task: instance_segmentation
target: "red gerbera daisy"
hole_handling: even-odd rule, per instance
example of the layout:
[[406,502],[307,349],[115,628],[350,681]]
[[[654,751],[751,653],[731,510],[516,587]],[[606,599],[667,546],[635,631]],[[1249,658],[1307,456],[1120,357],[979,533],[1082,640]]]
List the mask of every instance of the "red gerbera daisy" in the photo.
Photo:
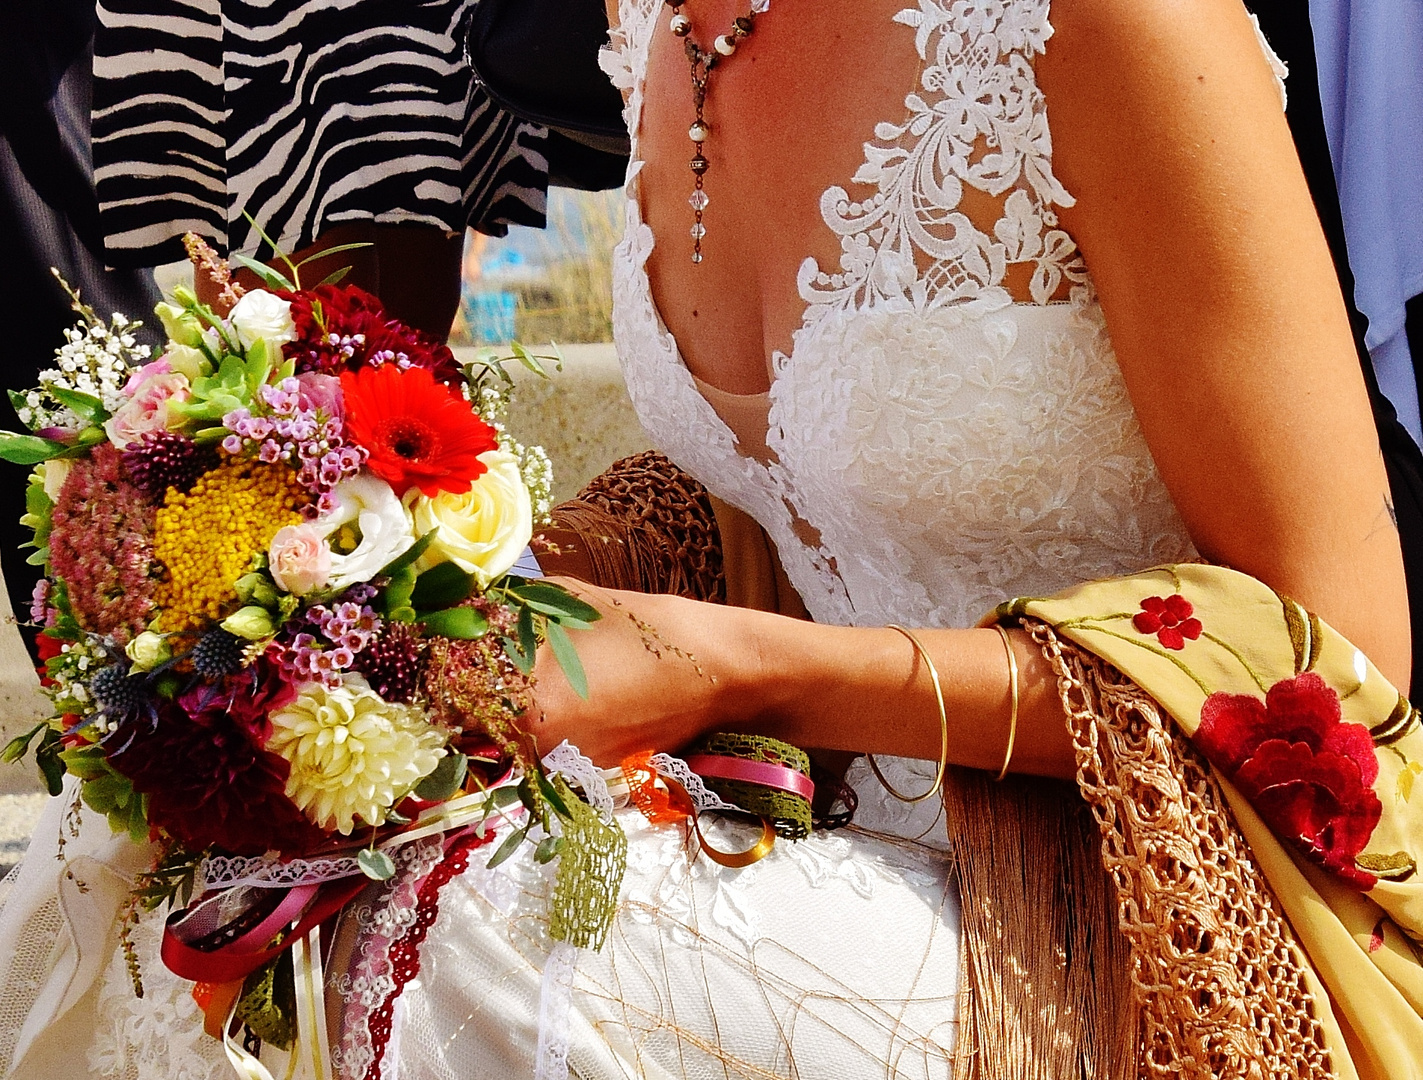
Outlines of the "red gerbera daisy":
[[429,371],[421,368],[400,369],[395,364],[341,373],[346,434],[369,452],[367,467],[384,480],[401,496],[414,485],[431,498],[442,491],[464,493],[487,468],[478,455],[498,447],[495,432],[458,392],[436,381]]

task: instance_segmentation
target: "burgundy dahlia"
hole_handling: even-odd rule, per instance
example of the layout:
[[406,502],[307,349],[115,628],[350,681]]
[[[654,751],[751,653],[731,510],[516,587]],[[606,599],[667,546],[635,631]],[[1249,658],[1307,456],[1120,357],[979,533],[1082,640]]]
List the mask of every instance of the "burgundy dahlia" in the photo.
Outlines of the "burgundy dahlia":
[[307,850],[324,836],[284,794],[289,767],[286,760],[261,748],[260,724],[253,723],[275,700],[261,676],[244,673],[219,685],[201,684],[174,701],[159,701],[153,710],[124,720],[103,740],[109,762],[148,798],[148,820],[194,852],[213,847],[236,854],[253,855],[274,849],[289,853]]
[[453,385],[460,380],[460,369],[452,353],[444,343],[387,315],[378,299],[354,285],[320,285],[315,288],[282,295],[291,302],[290,312],[298,336],[284,347],[284,355],[295,362],[297,373],[312,372],[331,375],[394,363],[401,367],[427,368],[438,381]]

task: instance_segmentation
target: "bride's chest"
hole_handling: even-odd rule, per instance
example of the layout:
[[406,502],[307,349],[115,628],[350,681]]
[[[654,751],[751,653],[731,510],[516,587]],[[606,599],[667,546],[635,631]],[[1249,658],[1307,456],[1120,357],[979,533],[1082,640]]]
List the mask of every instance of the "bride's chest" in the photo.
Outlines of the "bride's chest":
[[1119,573],[1190,554],[1189,542],[1140,432],[1096,303],[1083,296],[1075,304],[955,306],[926,310],[892,306],[825,311],[798,331],[793,356],[778,358],[771,394],[768,467],[739,453],[736,438],[694,386],[632,260],[620,266],[616,325],[629,391],[652,440],[718,496],[755,516],[777,544],[788,572],[816,618],[838,621],[915,619],[938,625],[967,624],[1007,594],[1052,591],[1082,577]]

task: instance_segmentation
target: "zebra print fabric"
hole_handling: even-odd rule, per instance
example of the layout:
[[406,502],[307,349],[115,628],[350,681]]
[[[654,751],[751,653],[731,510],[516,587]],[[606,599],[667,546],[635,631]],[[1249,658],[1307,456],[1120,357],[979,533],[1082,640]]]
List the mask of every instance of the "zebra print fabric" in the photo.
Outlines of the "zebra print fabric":
[[467,225],[502,236],[510,223],[543,226],[547,183],[546,130],[517,120],[490,102],[464,59],[465,30],[474,0],[99,0],[92,133],[96,185],[109,260],[115,265],[151,265],[183,257],[180,237],[191,229],[228,251],[256,254],[260,242],[244,211],[288,251],[307,245],[328,226],[361,220],[432,225],[457,233]]

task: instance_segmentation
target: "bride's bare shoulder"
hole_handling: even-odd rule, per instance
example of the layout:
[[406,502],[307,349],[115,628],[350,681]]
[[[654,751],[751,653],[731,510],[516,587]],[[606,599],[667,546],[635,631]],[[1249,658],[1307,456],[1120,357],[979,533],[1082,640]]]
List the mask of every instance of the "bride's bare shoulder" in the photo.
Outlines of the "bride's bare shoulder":
[[1053,35],[1035,68],[1051,122],[1054,173],[1077,201],[1058,215],[1086,258],[1142,431],[1197,547],[1208,558],[1246,571],[1306,604],[1355,639],[1396,680],[1407,681],[1409,632],[1397,535],[1388,520],[1387,482],[1338,283],[1282,110],[1278,87],[1248,14],[1237,0],[1052,0]]

